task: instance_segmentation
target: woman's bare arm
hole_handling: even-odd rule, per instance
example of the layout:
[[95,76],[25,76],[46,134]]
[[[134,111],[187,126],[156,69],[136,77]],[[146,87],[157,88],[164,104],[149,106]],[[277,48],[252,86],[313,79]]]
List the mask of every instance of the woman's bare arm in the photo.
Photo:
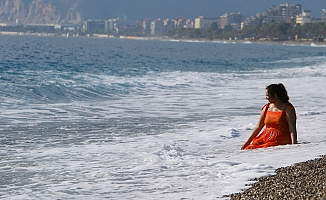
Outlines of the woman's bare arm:
[[297,144],[297,135],[296,122],[297,116],[296,118],[296,113],[294,107],[290,107],[292,108],[287,108],[286,111],[286,117],[288,122],[290,134],[291,136],[291,140],[292,144]]
[[253,130],[251,135],[244,145],[243,145],[241,149],[243,150],[244,149],[248,146],[251,142],[260,132],[264,126],[265,113],[265,109],[267,108],[264,107],[261,112],[258,123],[256,125]]

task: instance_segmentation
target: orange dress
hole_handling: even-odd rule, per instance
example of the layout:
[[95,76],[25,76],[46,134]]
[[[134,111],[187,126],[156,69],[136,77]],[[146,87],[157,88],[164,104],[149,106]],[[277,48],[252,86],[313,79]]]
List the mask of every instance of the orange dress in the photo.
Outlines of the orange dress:
[[289,107],[289,109],[294,109],[292,104],[288,103],[285,108],[281,111],[276,112],[268,111],[269,105],[270,104],[266,104],[265,111],[265,118],[264,120],[265,128],[262,133],[255,137],[251,143],[251,144],[246,147],[245,149],[265,148],[267,147],[281,145],[292,144],[289,128],[288,122],[286,118],[286,108]]

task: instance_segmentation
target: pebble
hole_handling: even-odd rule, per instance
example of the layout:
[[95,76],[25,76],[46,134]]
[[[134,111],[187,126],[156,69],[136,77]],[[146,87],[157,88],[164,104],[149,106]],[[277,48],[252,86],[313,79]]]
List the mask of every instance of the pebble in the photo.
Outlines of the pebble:
[[242,192],[224,196],[229,198],[232,200],[275,200],[284,199],[307,200],[326,200],[326,155],[316,159],[294,164],[294,165],[277,169],[275,175],[268,176],[252,179],[256,182],[250,185],[251,187],[247,189]]

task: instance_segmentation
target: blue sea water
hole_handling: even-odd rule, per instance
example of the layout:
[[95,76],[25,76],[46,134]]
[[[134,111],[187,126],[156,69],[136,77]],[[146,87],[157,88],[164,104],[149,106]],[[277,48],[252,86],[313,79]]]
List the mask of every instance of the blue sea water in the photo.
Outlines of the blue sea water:
[[[265,87],[272,83],[283,82],[288,89],[293,102],[303,123],[325,117],[326,110],[319,105],[325,105],[324,94],[326,71],[326,47],[309,46],[265,45],[249,43],[188,42],[125,40],[121,39],[8,36],[0,36],[0,170],[0,198],[7,199],[149,199],[213,199],[238,190],[245,185],[235,186],[239,179],[231,179],[239,172],[260,175],[269,174],[273,167],[264,163],[252,168],[234,168],[245,163],[239,150],[251,131],[265,102]],[[318,143],[326,141],[326,137],[310,139],[304,133],[301,138],[302,143]],[[300,130],[305,133],[310,128],[305,124]],[[318,124],[319,129],[325,128]]]

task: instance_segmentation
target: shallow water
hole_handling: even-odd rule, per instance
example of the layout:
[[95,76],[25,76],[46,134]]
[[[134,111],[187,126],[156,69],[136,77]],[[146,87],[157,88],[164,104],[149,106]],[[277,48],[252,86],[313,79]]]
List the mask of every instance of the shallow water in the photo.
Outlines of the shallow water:
[[[14,199],[42,199],[47,198],[68,199],[105,199],[215,199],[223,195],[240,191],[251,178],[272,174],[275,168],[289,165],[325,154],[325,106],[326,48],[313,46],[260,45],[254,44],[234,44],[155,41],[141,41],[110,39],[80,38],[15,37],[1,36],[0,83],[1,90],[0,125],[0,197]],[[265,103],[265,86],[280,82],[287,87],[291,102],[296,107],[298,118],[299,145],[294,145],[249,151],[239,151],[257,121],[261,108]]]

